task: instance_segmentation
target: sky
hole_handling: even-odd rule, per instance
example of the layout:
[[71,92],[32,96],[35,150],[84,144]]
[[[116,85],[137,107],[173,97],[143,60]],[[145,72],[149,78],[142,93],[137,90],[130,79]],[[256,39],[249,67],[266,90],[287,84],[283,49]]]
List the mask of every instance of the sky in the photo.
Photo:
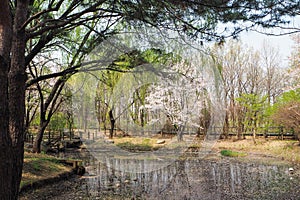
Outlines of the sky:
[[282,59],[283,68],[284,67],[288,67],[288,58],[291,54],[293,48],[294,42],[291,38],[291,35],[279,36],[268,36],[264,35],[254,32],[249,32],[247,33],[243,33],[241,36],[241,40],[249,46],[254,48],[256,50],[260,51],[260,49],[262,49],[264,42],[265,42],[276,49],[278,49],[280,55]]
[[[249,46],[254,48],[254,49],[258,50],[262,49],[264,41],[265,41],[273,47],[278,49],[279,53],[282,58],[282,63],[283,67],[288,67],[288,57],[290,56],[293,49],[294,42],[291,38],[291,35],[277,36],[269,36],[255,32],[243,32],[240,37],[243,43],[245,43]],[[294,26],[299,28],[300,26],[300,17],[296,17],[292,22]]]

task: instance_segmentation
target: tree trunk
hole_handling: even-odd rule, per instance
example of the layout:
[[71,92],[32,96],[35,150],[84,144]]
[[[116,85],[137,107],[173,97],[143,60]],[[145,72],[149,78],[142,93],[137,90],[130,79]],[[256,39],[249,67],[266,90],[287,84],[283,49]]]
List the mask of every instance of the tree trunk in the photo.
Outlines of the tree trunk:
[[108,136],[112,139],[113,138],[113,134],[115,125],[115,120],[113,115],[113,111],[112,108],[109,112],[110,121],[111,125],[110,130],[110,136]]
[[226,111],[224,123],[223,130],[223,134],[226,140],[227,138],[228,140],[229,128],[229,122],[228,111]]
[[243,116],[241,115],[243,115],[241,110],[238,110],[237,129],[237,139],[239,140],[243,139],[243,132],[244,130],[243,123],[242,119],[243,121]]
[[24,146],[24,128],[25,106],[25,83],[26,79],[25,66],[25,46],[26,42],[25,37],[25,30],[22,26],[26,20],[28,12],[28,0],[17,1],[13,28],[12,25],[12,19],[8,0],[2,0],[0,3],[1,16],[0,14],[0,93],[1,97],[0,104],[0,160],[0,197],[4,200],[13,200],[18,198],[19,188],[22,173]]
[[179,141],[183,141],[183,133],[185,129],[185,126],[181,125],[178,127],[177,134],[177,140]]
[[9,17],[9,10],[8,1],[4,0],[0,2],[0,8],[1,12],[0,19],[0,97],[1,95],[0,102],[0,162],[0,194],[1,198],[6,199],[15,199],[15,195],[12,191],[12,185],[13,179],[12,175],[13,173],[12,169],[13,169],[14,160],[12,152],[12,147],[11,140],[8,129],[9,125],[9,121],[8,114],[9,113],[8,106],[8,80],[9,58],[11,44],[10,44],[12,32],[11,27],[11,20]]
[[26,22],[28,11],[28,0],[24,0],[22,1],[17,1],[17,6],[14,21],[13,41],[12,45],[11,54],[11,64],[9,74],[9,110],[10,108],[9,117],[9,124],[10,134],[12,138],[13,150],[12,152],[14,160],[13,167],[12,181],[11,185],[13,195],[16,200],[19,192],[19,187],[21,180],[23,163],[24,149],[24,129],[25,107],[25,89],[27,76],[25,70],[26,69],[25,62],[25,53],[26,41],[25,28],[21,26]]
[[33,152],[36,153],[41,153],[41,144],[43,140],[43,136],[46,128],[48,124],[47,120],[46,122],[41,122],[40,125],[39,130],[33,145]]

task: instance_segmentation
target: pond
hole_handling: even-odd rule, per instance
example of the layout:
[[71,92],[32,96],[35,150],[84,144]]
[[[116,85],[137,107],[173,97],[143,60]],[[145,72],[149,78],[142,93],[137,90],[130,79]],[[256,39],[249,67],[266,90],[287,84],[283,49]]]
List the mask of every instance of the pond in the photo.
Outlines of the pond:
[[[300,182],[297,176],[292,174],[289,170],[289,166],[281,165],[267,165],[255,163],[238,162],[237,160],[224,157],[220,159],[201,159],[194,157],[179,159],[159,169],[151,170],[151,164],[154,160],[127,158],[107,158],[106,162],[100,162],[88,153],[80,153],[73,156],[84,160],[84,164],[86,167],[86,174],[80,178],[76,177],[57,183],[50,185],[27,194],[20,199],[173,199],[171,200],[194,199],[220,200],[229,199],[300,199]],[[132,172],[123,169],[131,165]],[[134,168],[144,169],[143,173],[134,170]]]

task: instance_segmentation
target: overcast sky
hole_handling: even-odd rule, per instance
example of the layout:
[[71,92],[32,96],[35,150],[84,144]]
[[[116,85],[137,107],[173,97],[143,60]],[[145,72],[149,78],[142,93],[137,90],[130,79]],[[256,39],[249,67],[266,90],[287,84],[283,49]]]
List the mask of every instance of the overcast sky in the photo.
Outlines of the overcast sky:
[[[249,46],[251,46],[255,49],[259,50],[263,48],[262,47],[265,40],[266,41],[273,47],[278,48],[280,55],[282,56],[284,68],[288,66],[288,57],[291,53],[293,48],[294,42],[291,38],[291,35],[277,36],[269,36],[257,33],[258,32],[245,32],[241,34],[241,40]],[[292,21],[292,25],[299,28],[300,26],[300,16],[299,16],[293,20]]]

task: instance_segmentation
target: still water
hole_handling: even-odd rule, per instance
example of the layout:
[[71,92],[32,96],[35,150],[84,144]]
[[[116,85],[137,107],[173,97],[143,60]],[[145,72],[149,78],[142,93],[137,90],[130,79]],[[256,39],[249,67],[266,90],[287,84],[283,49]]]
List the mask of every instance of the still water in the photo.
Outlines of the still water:
[[[218,160],[191,158],[181,159],[159,169],[151,171],[147,169],[152,161],[140,159],[109,158],[104,162],[98,160],[87,154],[81,154],[80,158],[84,160],[84,164],[87,172],[83,177],[48,186],[48,195],[39,195],[43,190],[36,191],[35,195],[29,197],[32,199],[131,199],[159,199],[182,200],[186,199],[205,200],[249,199],[295,200],[300,199],[300,181],[296,176],[289,172],[289,166],[279,165],[265,165],[256,163],[244,162],[239,162],[233,159],[227,158],[216,159]],[[146,169],[144,173],[123,170],[124,166],[128,167],[128,164],[133,169],[136,167]]]
[[[127,173],[117,170],[123,161],[117,160],[114,162],[103,164],[99,163],[87,168],[91,177],[87,179],[89,195],[94,197],[101,196],[105,193],[111,193],[136,199],[209,199],[300,199],[299,180],[291,175],[286,166],[271,166],[258,164],[242,163],[227,159],[216,161],[191,159],[189,160],[179,160],[168,166],[155,171],[144,173]],[[136,165],[143,165],[143,161],[138,161]]]

